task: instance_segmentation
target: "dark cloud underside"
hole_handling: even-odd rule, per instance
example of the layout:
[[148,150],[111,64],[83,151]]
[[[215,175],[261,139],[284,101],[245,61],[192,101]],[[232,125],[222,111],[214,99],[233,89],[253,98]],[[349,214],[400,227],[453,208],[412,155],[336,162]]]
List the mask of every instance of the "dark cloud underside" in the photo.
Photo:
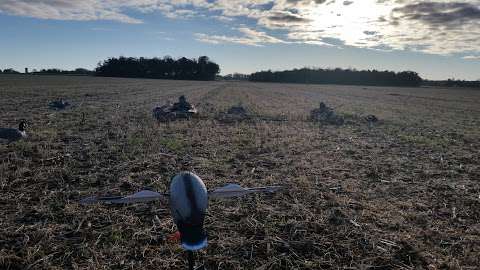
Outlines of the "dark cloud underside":
[[396,22],[404,20],[413,20],[422,22],[434,26],[456,26],[467,22],[476,21],[480,21],[480,7],[469,3],[459,2],[448,3],[428,2],[421,2],[423,3],[411,4],[396,8],[392,10],[392,16]]

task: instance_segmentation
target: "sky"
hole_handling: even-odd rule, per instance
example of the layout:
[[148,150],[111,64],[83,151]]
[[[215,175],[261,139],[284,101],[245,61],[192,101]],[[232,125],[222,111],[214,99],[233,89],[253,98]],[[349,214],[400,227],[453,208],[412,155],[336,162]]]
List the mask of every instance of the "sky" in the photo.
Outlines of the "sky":
[[449,1],[445,0],[420,1],[416,0],[272,0],[92,0],[0,0],[0,69],[11,68],[23,71],[25,67],[32,69],[52,68],[71,69],[79,67],[94,69],[99,62],[110,57],[126,56],[161,57],[168,55],[175,58],[185,56],[191,58],[206,55],[221,66],[221,74],[238,73],[249,73],[262,70],[282,70],[302,67],[371,69],[400,71],[413,69],[426,79],[444,79],[451,78],[473,80],[480,80],[480,0]]

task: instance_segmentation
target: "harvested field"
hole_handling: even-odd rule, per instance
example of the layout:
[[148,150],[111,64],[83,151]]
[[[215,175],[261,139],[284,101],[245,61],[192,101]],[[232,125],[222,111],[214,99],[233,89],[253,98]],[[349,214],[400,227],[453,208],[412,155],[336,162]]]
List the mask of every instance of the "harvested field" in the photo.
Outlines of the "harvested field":
[[[75,77],[2,75],[0,79],[0,126],[15,126],[22,117],[30,123],[27,140],[0,146],[0,269],[186,269],[183,251],[169,237],[176,229],[169,215],[168,205],[160,203],[138,204],[127,206],[81,206],[78,199],[97,194],[128,194],[145,187],[166,192],[171,177],[179,171],[190,170],[201,176],[209,189],[234,181],[245,186],[284,185],[287,189],[279,194],[244,197],[240,200],[217,200],[210,203],[206,224],[209,235],[209,247],[198,255],[209,269],[478,269],[480,260],[480,91],[462,89],[402,88],[252,83],[242,82],[205,82]],[[174,101],[183,93],[196,107],[203,118],[167,123],[157,123],[151,116],[152,107]],[[215,120],[216,114],[240,103],[256,114],[268,117],[285,116],[288,121],[256,121],[225,124]],[[345,118],[345,124],[339,127],[304,121],[321,100]],[[48,103],[61,97],[73,105],[62,111],[49,110]],[[370,113],[382,120],[371,127],[362,119]]]

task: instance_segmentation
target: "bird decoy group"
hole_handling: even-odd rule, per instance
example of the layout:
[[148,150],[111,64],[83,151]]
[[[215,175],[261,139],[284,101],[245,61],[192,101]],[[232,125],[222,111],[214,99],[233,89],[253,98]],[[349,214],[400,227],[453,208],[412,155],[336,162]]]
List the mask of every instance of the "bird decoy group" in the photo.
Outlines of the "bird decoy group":
[[[208,244],[207,235],[204,225],[205,217],[210,199],[221,198],[233,198],[255,193],[273,193],[280,190],[283,186],[266,186],[246,188],[236,184],[229,184],[209,191],[200,177],[191,172],[180,172],[171,179],[169,192],[161,193],[150,190],[141,190],[133,194],[125,196],[95,196],[82,199],[80,203],[84,205],[99,203],[110,204],[121,204],[142,203],[165,199],[169,203],[171,216],[178,229],[181,245],[187,252],[189,269],[195,269],[195,259],[194,252],[206,248]],[[188,119],[198,114],[198,110],[181,95],[177,103],[168,103],[163,106],[155,107],[152,112],[154,118],[160,121],[172,121],[178,119]],[[330,123],[339,125],[343,124],[343,118],[335,113],[333,109],[327,106],[322,102],[318,108],[311,111],[310,120]],[[0,128],[0,140],[5,140],[9,143],[17,141],[27,137],[27,121],[22,120],[17,128]],[[249,119],[253,117],[243,106],[235,106],[226,111],[225,115],[234,116],[233,119]],[[47,104],[51,109],[62,110],[70,106],[70,102],[60,99]],[[370,124],[379,121],[375,116],[369,115],[364,119]]]
[[[190,119],[193,117],[198,117],[198,111],[193,104],[189,103],[184,95],[180,95],[178,102],[173,103],[169,102],[162,106],[157,106],[152,109],[152,116],[159,122],[168,122],[180,119]],[[325,103],[321,102],[319,108],[313,109],[310,113],[309,121],[341,125],[344,123],[344,118],[333,111],[333,109],[325,105]],[[255,116],[250,114],[247,109],[239,105],[230,107],[227,111],[218,115],[215,119],[221,122],[234,122],[251,119]],[[26,132],[27,124],[25,120],[22,120],[19,124],[19,128],[0,128],[0,140],[4,140],[9,143],[14,142],[27,137]],[[62,99],[52,101],[48,105],[48,107],[55,110],[63,110],[72,105],[69,102]],[[378,118],[373,115],[369,115],[364,118],[371,128],[374,122],[375,123],[379,122]],[[279,120],[286,121],[286,119],[280,119],[265,117],[260,117],[256,116],[259,120],[272,121],[277,121]],[[85,120],[85,115],[83,112],[82,117],[82,124]]]

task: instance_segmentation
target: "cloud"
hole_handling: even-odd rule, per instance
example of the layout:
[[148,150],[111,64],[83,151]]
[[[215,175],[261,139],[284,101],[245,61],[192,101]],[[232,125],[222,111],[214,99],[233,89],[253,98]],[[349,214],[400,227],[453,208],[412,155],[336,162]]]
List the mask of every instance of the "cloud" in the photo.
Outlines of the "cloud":
[[404,49],[444,55],[449,54],[466,53],[470,53],[474,54],[480,51],[480,4],[476,1],[420,1],[399,6],[394,8],[382,23],[384,36],[382,41],[395,49]]
[[84,0],[80,1],[60,0],[40,0],[36,1],[26,0],[2,0],[0,3],[0,12],[12,15],[38,18],[43,19],[66,20],[88,21],[89,20],[109,20],[135,24],[142,23],[140,19],[133,18],[119,11],[120,6],[112,4],[114,2],[106,1]]
[[378,33],[377,31],[370,31],[366,30],[362,32],[366,35],[374,35]]
[[268,17],[268,19],[272,21],[283,22],[291,23],[292,22],[308,22],[312,20],[305,18],[304,18],[300,16],[292,14],[286,13],[278,13]]
[[[143,23],[141,13],[158,12],[171,19],[212,18],[228,26],[232,27],[234,31],[211,35],[200,33],[194,35],[198,41],[213,43],[233,43],[254,46],[275,43],[300,43],[342,47],[349,46],[374,49],[405,50],[436,54],[478,55],[480,51],[480,0],[350,0],[191,0],[84,0],[80,1],[64,0],[0,0],[0,13],[46,19],[65,20],[111,20],[123,23]],[[248,27],[238,26],[239,21],[248,23]]]
[[288,0],[282,4],[274,5],[273,10],[290,10],[294,8],[297,15],[306,20],[290,20],[274,21],[263,18],[258,18],[258,23],[268,29],[288,31],[287,36],[297,42],[301,42],[324,45],[330,39],[342,41],[342,45],[336,42],[335,46],[350,46],[373,49],[404,50],[446,55],[463,53],[476,54],[480,51],[480,2],[476,0],[455,1],[439,0],[435,1],[405,0],[373,0],[351,1],[301,1]]
[[477,56],[473,55],[470,55],[462,57],[463,59],[468,60],[480,60],[480,55]]
[[410,4],[400,7],[392,9],[392,15],[395,20],[403,20],[418,21],[436,27],[455,27],[462,24],[478,21],[480,21],[480,7],[472,3],[458,2],[443,3],[435,2],[422,2],[420,3]]
[[241,45],[255,46],[259,47],[269,43],[285,43],[285,41],[269,35],[264,32],[259,31],[245,27],[241,27],[236,30],[243,34],[240,36],[213,35],[208,35],[204,33],[195,33],[196,40],[207,43],[216,44],[226,43],[243,44]]
[[222,22],[231,22],[235,20],[235,19],[230,17],[219,15],[214,15],[211,17]]

